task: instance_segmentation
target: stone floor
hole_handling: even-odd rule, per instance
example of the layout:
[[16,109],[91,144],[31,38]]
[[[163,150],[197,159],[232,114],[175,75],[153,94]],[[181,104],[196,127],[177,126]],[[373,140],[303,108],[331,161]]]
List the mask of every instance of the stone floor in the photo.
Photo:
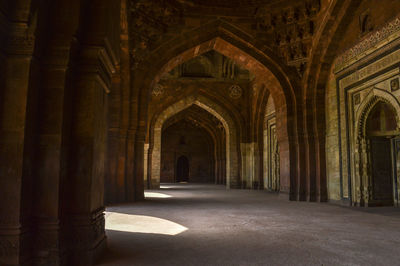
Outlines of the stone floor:
[[100,265],[244,265],[400,265],[400,209],[392,208],[351,208],[319,203],[291,202],[280,196],[262,191],[240,190],[225,190],[224,186],[208,185],[174,184],[164,184],[160,190],[146,192],[147,201],[134,204],[107,207],[106,222],[108,241],[108,249],[100,261]]

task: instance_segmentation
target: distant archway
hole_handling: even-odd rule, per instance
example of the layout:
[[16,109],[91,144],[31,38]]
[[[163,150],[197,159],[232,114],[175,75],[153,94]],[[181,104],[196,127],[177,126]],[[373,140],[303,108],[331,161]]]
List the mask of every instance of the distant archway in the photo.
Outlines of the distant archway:
[[238,140],[236,127],[234,121],[226,110],[218,104],[214,102],[210,99],[200,95],[195,96],[190,96],[183,99],[168,107],[154,118],[151,129],[152,134],[152,138],[151,138],[153,146],[150,156],[150,172],[151,186],[155,188],[159,187],[161,168],[161,139],[162,129],[165,121],[176,114],[188,108],[193,105],[197,105],[215,116],[222,124],[226,133],[226,185],[228,189],[231,186],[237,186],[240,182],[238,155]]

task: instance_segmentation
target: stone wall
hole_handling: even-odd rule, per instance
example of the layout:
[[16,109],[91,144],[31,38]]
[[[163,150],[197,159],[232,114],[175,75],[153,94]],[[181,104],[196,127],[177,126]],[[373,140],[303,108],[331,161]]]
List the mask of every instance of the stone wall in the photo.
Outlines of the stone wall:
[[[326,142],[328,186],[328,193],[330,201],[341,201],[347,204],[358,204],[367,192],[360,191],[357,179],[357,172],[354,160],[354,153],[359,151],[356,145],[355,132],[354,132],[357,122],[357,109],[369,95],[374,94],[378,91],[387,92],[397,99],[396,92],[391,92],[390,81],[396,79],[397,71],[400,60],[399,54],[400,20],[396,18],[362,36],[358,43],[338,57],[327,85],[326,104],[326,115],[327,127]],[[353,21],[348,33],[353,37],[357,23]],[[390,12],[383,15],[387,20],[391,14]],[[371,1],[371,11],[375,2]],[[378,15],[373,11],[372,16]],[[381,8],[376,8],[378,13]],[[383,20],[379,17],[378,21]]]
[[179,122],[163,130],[162,136],[161,171],[161,182],[176,182],[176,173],[177,161],[180,156],[186,156],[189,160],[189,181],[194,183],[215,182],[214,169],[215,158],[213,153],[214,149],[214,144],[209,133],[200,127],[197,127],[188,121],[182,121],[184,122]]

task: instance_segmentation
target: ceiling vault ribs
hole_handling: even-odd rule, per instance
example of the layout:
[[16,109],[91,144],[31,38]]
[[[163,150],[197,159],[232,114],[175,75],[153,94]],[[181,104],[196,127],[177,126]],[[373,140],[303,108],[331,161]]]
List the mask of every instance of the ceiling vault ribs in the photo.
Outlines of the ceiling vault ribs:
[[[278,1],[249,0],[251,1],[235,0],[200,1],[196,0],[156,0],[152,1],[140,0],[130,0],[130,24],[132,66],[133,70],[140,65],[150,53],[162,45],[184,33],[203,26],[206,21],[223,20],[249,35],[255,37],[275,52],[287,66],[295,67],[299,75],[302,76],[307,64],[312,43],[312,39],[319,22],[321,7],[320,0],[294,1],[290,0]],[[233,11],[242,8],[247,11],[237,14]],[[199,12],[206,13],[200,17]],[[207,14],[207,8],[212,11]]]

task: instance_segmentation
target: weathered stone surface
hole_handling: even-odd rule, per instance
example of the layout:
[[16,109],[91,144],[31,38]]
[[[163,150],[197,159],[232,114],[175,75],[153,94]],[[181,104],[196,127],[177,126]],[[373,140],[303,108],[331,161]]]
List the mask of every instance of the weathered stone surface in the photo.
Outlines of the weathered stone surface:
[[[192,163],[199,175],[192,175],[192,181],[208,181],[234,188],[267,189],[280,192],[291,200],[340,202],[362,206],[399,204],[400,155],[397,150],[400,122],[400,71],[399,1],[386,0],[356,1],[287,1],[193,1],[179,0],[167,1],[123,0],[53,1],[19,0],[0,2],[0,196],[0,264],[92,265],[105,244],[103,209],[106,204],[144,200],[144,187],[158,187],[162,177],[172,181],[172,169],[178,164],[171,152],[192,154]],[[380,182],[376,161],[376,137],[390,146],[391,178],[385,184]],[[194,143],[187,150],[172,148],[178,136],[186,133]],[[198,130],[181,128],[173,134],[167,131],[180,123],[189,123]],[[393,184],[393,192],[382,201],[381,189]],[[369,127],[372,121],[380,127]]]

